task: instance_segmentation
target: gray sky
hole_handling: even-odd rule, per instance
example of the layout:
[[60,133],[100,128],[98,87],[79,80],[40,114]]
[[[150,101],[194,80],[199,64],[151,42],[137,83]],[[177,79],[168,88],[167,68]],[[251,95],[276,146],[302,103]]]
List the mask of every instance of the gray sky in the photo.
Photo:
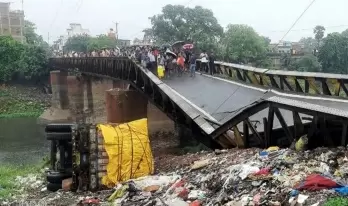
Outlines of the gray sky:
[[[116,27],[113,21],[119,22],[119,37],[132,40],[136,37],[142,37],[141,29],[151,26],[148,17],[160,13],[163,6],[167,4],[180,4],[192,7],[199,5],[213,10],[215,16],[223,27],[230,23],[233,24],[246,24],[251,26],[260,34],[270,37],[273,42],[278,42],[305,8],[312,0],[145,0],[39,0],[24,0],[24,10],[27,19],[35,23],[38,29],[37,32],[42,35],[46,41],[50,32],[50,41],[54,40],[60,35],[66,33],[69,23],[81,23],[83,27],[90,30],[93,35],[105,33],[112,27]],[[327,28],[327,32],[343,31],[348,28],[348,12],[346,12],[348,7],[348,0],[317,0],[296,25],[293,29],[285,38],[285,40],[295,41],[299,40],[302,36],[313,36],[312,28],[318,25],[322,25]],[[13,0],[12,9],[20,9],[21,5],[20,0]]]

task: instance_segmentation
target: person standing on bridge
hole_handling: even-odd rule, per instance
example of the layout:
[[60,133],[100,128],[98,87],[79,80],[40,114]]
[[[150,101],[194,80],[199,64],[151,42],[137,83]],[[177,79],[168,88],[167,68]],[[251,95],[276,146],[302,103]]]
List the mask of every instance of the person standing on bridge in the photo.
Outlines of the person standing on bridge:
[[189,61],[190,65],[189,69],[190,73],[190,77],[194,78],[195,77],[196,63],[196,59],[197,61],[196,56],[193,52],[193,55],[192,53]]
[[216,73],[215,68],[215,57],[213,52],[211,52],[209,56],[209,71],[210,75],[214,75]]
[[201,60],[201,66],[200,71],[201,69],[201,73],[202,75],[202,71],[203,71],[207,73],[209,69],[208,59],[208,55],[207,55],[206,51],[203,51],[203,54],[202,52],[200,56]]
[[185,59],[181,53],[179,53],[177,60],[177,71],[178,77],[182,76],[183,71],[184,73],[184,69],[185,63],[184,65]]
[[151,51],[148,52],[149,62],[149,70],[154,74],[157,76],[156,71],[157,70],[156,65],[156,59],[154,55]]

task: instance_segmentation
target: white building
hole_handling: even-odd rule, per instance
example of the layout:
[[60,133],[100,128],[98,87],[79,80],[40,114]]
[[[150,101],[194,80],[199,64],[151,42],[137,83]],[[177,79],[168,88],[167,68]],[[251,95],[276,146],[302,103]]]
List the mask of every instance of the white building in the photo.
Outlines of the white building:
[[83,29],[81,24],[77,23],[70,23],[70,28],[67,29],[67,36],[70,37],[77,35],[81,35],[83,34],[90,35],[90,31],[87,29]]
[[84,29],[81,24],[77,23],[70,23],[69,27],[70,28],[66,29],[66,35],[62,35],[55,41],[54,45],[56,52],[62,52],[65,44],[68,39],[69,38],[78,35],[90,35],[90,31],[88,29]]

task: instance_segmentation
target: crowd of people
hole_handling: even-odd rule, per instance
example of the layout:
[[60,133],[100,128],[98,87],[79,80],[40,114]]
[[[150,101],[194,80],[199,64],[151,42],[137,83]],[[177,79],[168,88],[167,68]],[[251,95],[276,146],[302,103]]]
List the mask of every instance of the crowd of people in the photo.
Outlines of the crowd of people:
[[204,72],[208,73],[212,75],[215,73],[215,67],[214,63],[215,59],[213,52],[208,55],[206,51],[204,51],[199,55],[192,50],[176,49],[172,51],[170,49],[166,48],[159,50],[155,48],[140,48],[138,47],[132,55],[143,67],[149,70],[159,77],[162,77],[159,73],[162,73],[161,70],[163,70],[163,76],[165,78],[169,78],[174,75],[180,77],[185,73],[189,73],[190,77],[195,77],[196,70],[197,66],[197,60],[200,60],[201,67],[200,68],[200,73]]
[[126,47],[121,49],[117,48],[108,49],[104,49],[97,51],[96,50],[89,52],[76,52],[72,51],[65,54],[59,54],[55,56],[60,57],[118,57],[125,56],[130,58],[138,62],[145,68],[153,73],[157,76],[161,78],[169,78],[174,75],[181,77],[185,73],[189,73],[190,77],[195,77],[196,70],[197,66],[197,60],[200,60],[200,73],[204,72],[213,75],[216,73],[214,62],[216,58],[212,52],[208,54],[205,50],[200,55],[192,49],[176,48],[159,48],[148,46],[133,46],[131,47]]

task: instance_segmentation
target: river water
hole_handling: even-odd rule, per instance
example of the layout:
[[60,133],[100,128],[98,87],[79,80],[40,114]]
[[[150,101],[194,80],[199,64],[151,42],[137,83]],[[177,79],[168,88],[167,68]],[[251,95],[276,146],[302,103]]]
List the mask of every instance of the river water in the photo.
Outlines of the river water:
[[37,163],[43,160],[43,158],[49,155],[49,144],[50,142],[45,139],[44,126],[37,124],[37,118],[12,118],[4,119],[0,119],[0,164],[28,165]]

